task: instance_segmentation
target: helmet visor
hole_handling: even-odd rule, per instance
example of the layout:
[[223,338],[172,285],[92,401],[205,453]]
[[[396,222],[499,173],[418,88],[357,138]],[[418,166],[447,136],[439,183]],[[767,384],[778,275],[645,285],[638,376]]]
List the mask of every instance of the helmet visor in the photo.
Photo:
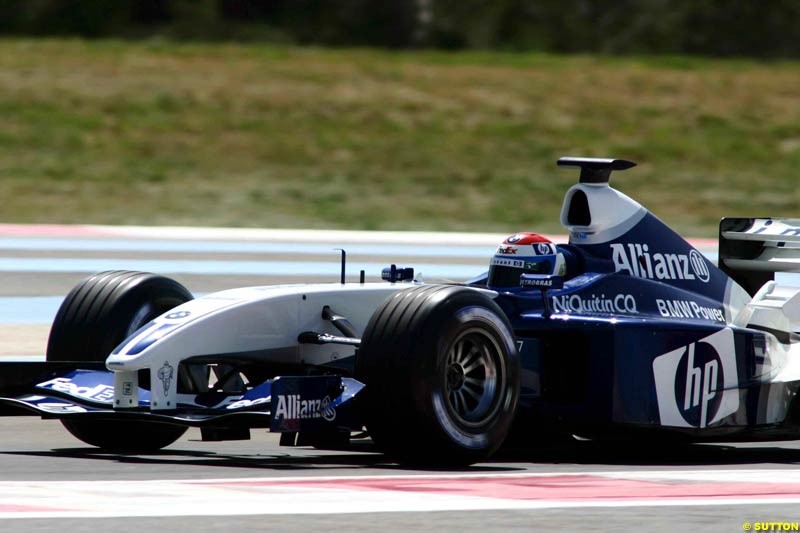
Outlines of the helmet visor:
[[520,287],[520,276],[523,274],[552,274],[554,269],[555,261],[554,256],[544,256],[542,257],[536,257],[512,260],[494,257],[489,269],[488,282],[488,286],[503,287]]

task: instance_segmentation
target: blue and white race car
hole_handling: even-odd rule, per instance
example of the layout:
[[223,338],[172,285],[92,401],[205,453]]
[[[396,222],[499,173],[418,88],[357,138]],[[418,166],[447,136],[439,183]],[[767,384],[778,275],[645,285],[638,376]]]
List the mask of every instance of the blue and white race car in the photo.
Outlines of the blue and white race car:
[[179,283],[156,274],[122,271],[98,273],[74,288],[63,302],[51,330],[45,362],[0,362],[0,414],[28,413],[59,419],[74,436],[89,444],[118,453],[148,453],[171,444],[190,427],[200,427],[203,440],[248,439],[252,427],[281,432],[282,445],[342,446],[364,430],[389,456],[409,463],[470,464],[490,457],[514,429],[534,447],[539,436],[559,434],[598,438],[673,437],[690,441],[800,439],[800,355],[797,332],[800,321],[800,289],[776,285],[773,272],[800,270],[800,219],[722,219],[718,267],[638,203],[608,185],[611,172],[631,168],[634,163],[611,159],[561,158],[559,165],[580,168],[580,182],[567,191],[560,218],[569,233],[569,244],[555,244],[534,233],[515,233],[500,245],[486,273],[465,284],[424,284],[414,280],[413,270],[393,267],[384,272],[385,283],[312,284],[253,287],[218,292],[196,299]]

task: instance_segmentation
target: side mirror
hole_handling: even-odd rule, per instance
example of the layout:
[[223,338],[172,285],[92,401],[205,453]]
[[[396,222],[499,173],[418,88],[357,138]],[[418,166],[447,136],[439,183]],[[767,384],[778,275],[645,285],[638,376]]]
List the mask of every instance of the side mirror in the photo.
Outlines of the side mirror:
[[398,267],[394,264],[382,269],[381,277],[382,279],[391,283],[406,281],[412,281],[414,278],[414,268],[404,268]]
[[559,289],[563,288],[564,281],[563,277],[556,275],[526,274],[520,275],[520,286],[540,290],[543,303],[543,315],[545,319],[549,319],[552,313],[546,292],[551,289]]

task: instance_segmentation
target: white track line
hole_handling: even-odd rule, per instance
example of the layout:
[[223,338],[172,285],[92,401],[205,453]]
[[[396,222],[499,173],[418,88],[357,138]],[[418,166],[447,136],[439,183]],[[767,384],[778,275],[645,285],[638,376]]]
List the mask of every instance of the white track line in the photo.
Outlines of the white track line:
[[[410,231],[374,231],[318,230],[240,228],[198,227],[185,227],[167,226],[159,227],[137,226],[75,225],[0,224],[0,237],[24,236],[39,237],[120,237],[142,239],[211,240],[241,241],[258,240],[278,242],[309,242],[339,244],[344,243],[407,244],[453,245],[482,245],[495,246],[516,230],[527,231],[535,228],[521,228],[511,229],[506,233],[432,232]],[[716,239],[690,239],[694,246],[706,248],[716,247]],[[562,234],[545,235],[555,242],[566,242],[569,238]]]

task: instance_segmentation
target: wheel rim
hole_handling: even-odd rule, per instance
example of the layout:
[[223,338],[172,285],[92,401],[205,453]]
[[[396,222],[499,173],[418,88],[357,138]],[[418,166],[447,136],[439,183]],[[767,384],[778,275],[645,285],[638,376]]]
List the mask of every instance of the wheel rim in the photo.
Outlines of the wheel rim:
[[445,397],[450,411],[460,425],[468,427],[479,427],[494,417],[500,403],[500,395],[505,377],[501,348],[493,337],[480,328],[472,328],[461,333],[449,347],[445,369]]

